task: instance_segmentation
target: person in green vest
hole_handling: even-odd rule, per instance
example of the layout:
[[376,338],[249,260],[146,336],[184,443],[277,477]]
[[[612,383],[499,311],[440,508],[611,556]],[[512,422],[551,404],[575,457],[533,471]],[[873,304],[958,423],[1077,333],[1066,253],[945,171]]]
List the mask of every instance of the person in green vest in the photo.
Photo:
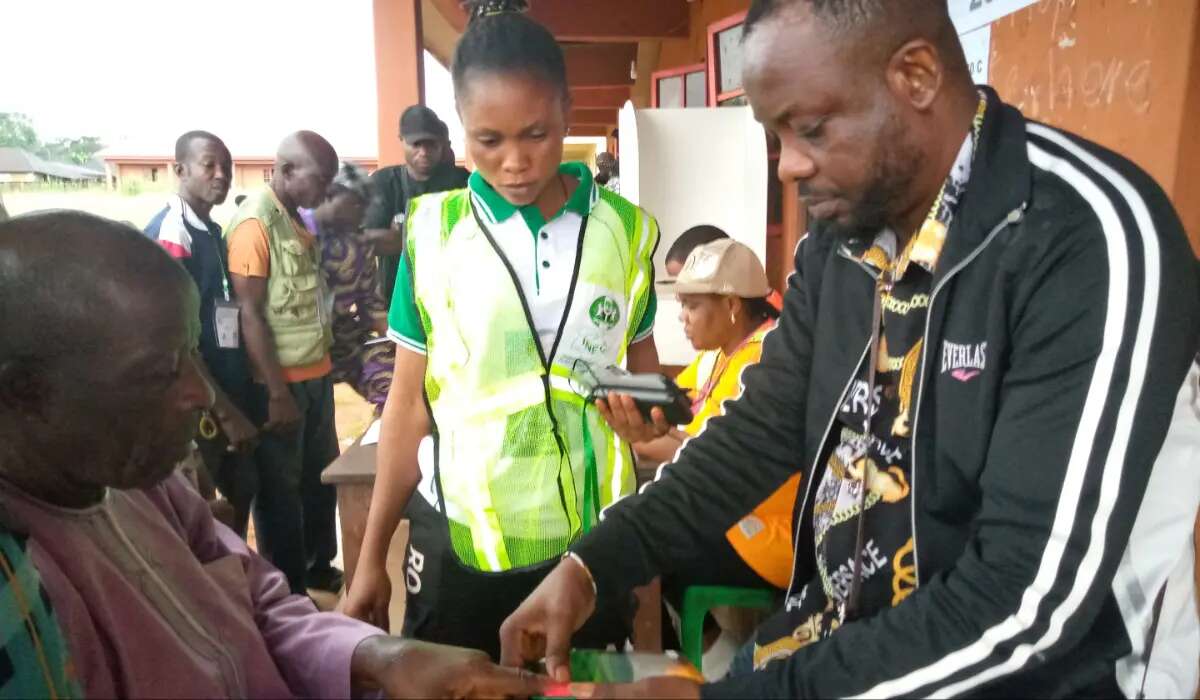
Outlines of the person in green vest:
[[[342,572],[330,563],[337,554],[336,525],[336,492],[320,482],[320,472],[339,455],[335,426],[331,349],[332,297],[323,285],[318,241],[299,218],[298,208],[313,208],[323,202],[338,167],[336,151],[317,133],[302,131],[287,136],[280,144],[270,185],[243,202],[225,229],[230,280],[240,305],[240,325],[254,381],[249,401],[250,417],[262,427],[256,456],[259,466],[259,488],[254,507],[256,538],[266,557],[284,572],[294,593],[303,594],[307,588],[336,592],[342,587]],[[230,332],[237,332],[238,314],[231,313]]]
[[[452,73],[468,149],[477,169],[465,189],[421,197],[408,209],[407,243],[389,316],[389,334],[398,344],[395,376],[384,411],[376,483],[358,567],[342,611],[385,627],[392,585],[384,569],[389,543],[403,514],[412,522],[403,583],[408,589],[404,635],[479,648],[499,657],[498,626],[608,504],[634,490],[634,456],[585,397],[579,378],[588,367],[622,365],[635,372],[659,371],[652,333],[656,307],[652,258],[660,235],[654,218],[618,195],[596,185],[587,165],[561,162],[570,104],[563,53],[550,32],[520,12],[525,3],[478,2],[454,56]],[[576,638],[592,648],[625,639],[627,627],[620,601],[605,601],[608,611]]]

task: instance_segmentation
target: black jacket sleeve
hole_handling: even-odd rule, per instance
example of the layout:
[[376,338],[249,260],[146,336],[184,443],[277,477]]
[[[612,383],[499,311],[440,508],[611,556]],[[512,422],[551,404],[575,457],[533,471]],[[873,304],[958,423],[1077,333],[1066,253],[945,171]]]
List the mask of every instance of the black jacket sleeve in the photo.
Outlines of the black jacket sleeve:
[[399,201],[397,181],[397,173],[395,167],[387,167],[379,170],[372,174],[371,181],[374,193],[363,219],[363,229],[389,229],[396,214],[405,212],[402,207],[404,203]]
[[1008,304],[1011,345],[1000,359],[1003,375],[989,448],[978,482],[982,497],[967,545],[952,567],[922,579],[920,587],[900,605],[838,629],[836,633],[759,672],[704,687],[704,697],[836,697],[951,696],[969,693],[1014,674],[1060,662],[1081,644],[1102,614],[1171,418],[1171,412],[1197,342],[1197,287],[1187,246],[1173,215],[1159,219],[1160,230],[1170,228],[1156,262],[1148,252],[1153,230],[1139,235],[1131,214],[1099,217],[1090,215],[1062,231],[1060,218],[1029,226],[1022,234],[1042,251],[1009,261],[999,278],[1015,280]]
[[813,338],[812,329],[819,269],[825,263],[821,247],[808,237],[796,249],[796,273],[790,277],[782,316],[776,328],[766,336],[761,361],[743,371],[743,396],[725,405],[726,415],[712,419],[701,436],[687,442],[671,465],[640,494],[626,498],[606,510],[603,522],[572,548],[590,567],[602,597],[617,597],[663,573],[689,575],[704,570],[705,552],[726,545],[724,533],[787,480],[800,466],[804,444],[804,413]]

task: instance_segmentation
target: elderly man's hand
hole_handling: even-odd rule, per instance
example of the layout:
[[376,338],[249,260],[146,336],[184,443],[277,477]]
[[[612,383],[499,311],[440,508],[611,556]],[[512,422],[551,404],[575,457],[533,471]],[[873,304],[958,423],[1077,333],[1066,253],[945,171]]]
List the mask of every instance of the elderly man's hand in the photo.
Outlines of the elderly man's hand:
[[380,689],[388,698],[487,698],[528,697],[541,693],[548,679],[520,669],[502,668],[493,664],[484,652],[381,635],[365,639],[356,649],[351,662],[352,685],[361,689]]
[[596,401],[596,407],[609,425],[620,438],[630,444],[646,442],[666,435],[671,428],[662,409],[655,406],[651,411],[652,422],[647,422],[642,415],[635,401],[631,396],[623,394],[612,394],[607,402],[602,399]]

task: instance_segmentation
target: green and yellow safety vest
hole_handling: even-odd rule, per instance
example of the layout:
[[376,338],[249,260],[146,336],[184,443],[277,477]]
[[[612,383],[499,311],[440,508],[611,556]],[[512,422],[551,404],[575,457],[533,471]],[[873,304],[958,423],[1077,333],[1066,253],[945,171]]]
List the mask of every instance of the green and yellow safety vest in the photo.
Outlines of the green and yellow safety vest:
[[426,392],[434,424],[436,484],[456,555],[464,565],[483,571],[502,571],[534,565],[561,555],[603,508],[634,490],[633,454],[584,399],[582,385],[573,379],[590,366],[622,365],[640,319],[654,293],[650,258],[659,240],[657,225],[647,213],[615,194],[601,189],[583,226],[574,275],[558,336],[549,353],[542,349],[519,284],[465,190],[419,197],[409,209],[407,241],[414,295],[427,341]]
[[227,238],[243,221],[256,218],[266,231],[270,256],[270,272],[267,283],[266,321],[272,332],[280,364],[284,367],[301,367],[322,361],[332,345],[331,314],[327,306],[331,300],[320,272],[319,250],[316,245],[306,244],[295,230],[295,223],[269,190],[263,190],[244,201],[224,230]]

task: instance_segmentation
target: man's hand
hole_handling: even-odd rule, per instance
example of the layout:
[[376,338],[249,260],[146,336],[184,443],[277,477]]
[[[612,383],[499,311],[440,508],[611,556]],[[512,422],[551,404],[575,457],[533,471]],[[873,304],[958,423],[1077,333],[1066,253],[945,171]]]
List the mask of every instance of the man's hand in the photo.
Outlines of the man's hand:
[[611,394],[608,402],[602,399],[596,401],[596,407],[609,425],[619,437],[630,444],[650,441],[668,434],[672,426],[668,423],[662,408],[654,407],[651,411],[652,424],[646,422],[632,397],[625,394]]
[[294,398],[287,389],[270,394],[268,408],[268,420],[263,427],[264,431],[283,432],[288,432],[294,429],[302,420]]
[[259,432],[250,420],[238,409],[231,405],[214,411],[222,431],[229,443],[231,451],[246,453],[252,452],[257,443]]
[[570,683],[568,692],[570,696],[579,700],[618,699],[668,699],[691,700],[700,698],[700,685],[693,680],[668,676],[660,676],[646,679],[635,683],[625,684]]
[[361,689],[381,689],[388,698],[487,698],[528,697],[542,692],[547,680],[525,670],[502,668],[493,664],[484,652],[380,635],[366,639],[357,646],[351,661],[352,686]]
[[390,629],[389,610],[392,588],[390,580],[383,566],[372,566],[361,560],[345,597],[338,606],[338,612],[363,621],[385,630]]
[[555,568],[517,609],[500,626],[501,664],[518,668],[545,658],[548,674],[558,682],[569,682],[569,650],[571,637],[594,612],[596,601],[590,575],[579,562],[569,558],[559,563]]

